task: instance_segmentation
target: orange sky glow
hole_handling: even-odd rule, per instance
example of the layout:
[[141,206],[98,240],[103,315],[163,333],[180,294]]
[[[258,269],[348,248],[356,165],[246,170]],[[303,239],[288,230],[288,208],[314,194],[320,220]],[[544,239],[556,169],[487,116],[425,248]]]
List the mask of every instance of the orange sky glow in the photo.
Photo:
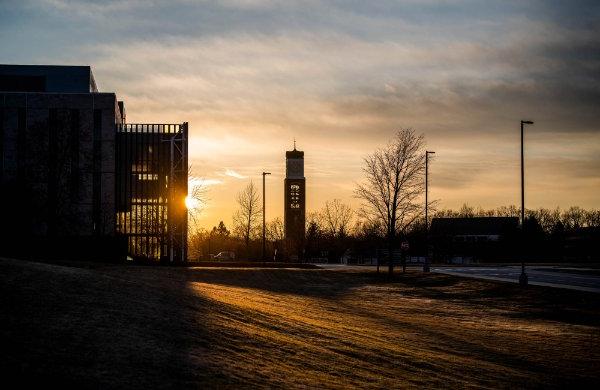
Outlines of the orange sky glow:
[[0,63],[91,64],[100,91],[114,91],[125,103],[129,123],[190,123],[189,158],[195,177],[192,186],[202,179],[208,196],[199,221],[207,229],[223,221],[230,228],[237,194],[251,180],[260,185],[262,170],[273,173],[267,179],[267,219],[283,216],[283,182],[285,171],[285,151],[293,148],[293,138],[304,152],[308,211],[321,209],[326,201],[338,198],[357,209],[360,203],[353,196],[354,184],[362,179],[362,158],[387,142],[398,128],[410,127],[425,135],[428,150],[437,152],[430,166],[430,192],[441,208],[459,208],[463,203],[488,208],[519,203],[519,120],[530,119],[536,123],[526,128],[526,206],[600,208],[600,80],[598,8],[590,2],[574,7],[558,2],[543,5],[534,1],[497,3],[465,1],[446,2],[434,6],[426,1],[331,2],[313,1],[285,2],[273,0],[102,2],[56,0],[36,2],[23,1],[7,10],[0,28],[2,36],[12,36],[0,48]]

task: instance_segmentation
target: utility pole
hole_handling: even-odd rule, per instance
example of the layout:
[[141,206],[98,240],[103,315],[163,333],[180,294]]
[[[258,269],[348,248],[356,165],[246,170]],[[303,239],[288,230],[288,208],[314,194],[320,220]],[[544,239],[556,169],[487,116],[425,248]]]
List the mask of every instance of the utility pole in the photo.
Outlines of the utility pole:
[[525,270],[525,265],[523,249],[525,244],[525,233],[524,229],[525,213],[525,209],[524,168],[524,125],[529,124],[533,125],[534,121],[521,120],[520,125],[521,149],[521,257],[522,255],[521,273],[519,278],[519,282],[521,286],[526,286],[528,283],[528,277]]
[[425,259],[423,267],[423,272],[430,272],[429,259],[429,238],[428,215],[428,160],[429,154],[436,154],[432,151],[426,151],[425,157],[425,218],[425,248],[426,252],[425,255]]
[[265,199],[265,176],[272,174],[269,172],[262,172],[262,181],[263,189],[262,187],[263,192],[262,196],[263,200],[263,205],[262,209],[263,213],[262,236],[262,260],[265,261],[266,259],[266,220],[265,215],[266,211],[265,208],[266,204]]
[[175,136],[171,136],[169,141],[170,143],[170,171],[168,179],[169,197],[168,215],[167,218],[168,223],[169,243],[169,260],[172,264],[174,260],[174,245],[173,224],[174,226],[173,217],[174,219],[173,210],[175,204],[174,189],[174,147]]

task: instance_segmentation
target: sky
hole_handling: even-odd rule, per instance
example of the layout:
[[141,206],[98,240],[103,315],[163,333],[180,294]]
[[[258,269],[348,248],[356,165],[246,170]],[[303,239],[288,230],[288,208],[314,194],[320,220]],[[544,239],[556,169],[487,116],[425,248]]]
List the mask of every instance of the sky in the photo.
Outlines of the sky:
[[427,149],[437,152],[430,166],[430,195],[443,208],[459,208],[463,203],[488,208],[520,203],[520,119],[532,119],[536,124],[526,127],[526,207],[600,207],[600,3],[596,1],[465,1],[457,0],[357,1],[225,0],[220,1],[162,0],[98,1],[68,0],[12,1],[0,0],[0,63],[91,65],[100,91],[113,92],[125,103],[129,123],[190,123],[189,157],[196,183],[202,182],[209,190],[199,223],[209,228],[222,220],[230,227],[237,193],[252,180],[260,187],[262,171],[267,171],[267,219],[283,216],[283,181],[285,174],[285,151],[293,148],[293,139],[304,153],[308,211],[321,209],[326,201],[337,198],[357,209],[361,202],[352,195],[357,182],[363,181],[363,157],[386,144],[400,128],[412,128],[426,137]]

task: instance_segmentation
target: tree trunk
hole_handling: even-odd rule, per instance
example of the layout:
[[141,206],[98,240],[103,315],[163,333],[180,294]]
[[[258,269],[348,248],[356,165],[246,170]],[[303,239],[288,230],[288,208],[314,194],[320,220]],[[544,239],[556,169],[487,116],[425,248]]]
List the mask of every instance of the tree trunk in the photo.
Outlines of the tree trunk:
[[393,259],[393,242],[394,238],[392,234],[389,234],[388,237],[388,273],[390,277],[393,275],[393,270],[394,266]]

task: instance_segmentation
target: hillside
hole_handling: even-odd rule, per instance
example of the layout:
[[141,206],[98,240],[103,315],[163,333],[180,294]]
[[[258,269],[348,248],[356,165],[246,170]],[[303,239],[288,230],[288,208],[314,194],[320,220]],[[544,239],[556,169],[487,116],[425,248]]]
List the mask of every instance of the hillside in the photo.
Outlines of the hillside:
[[430,386],[439,387],[526,387],[597,386],[600,382],[600,303],[594,294],[534,287],[523,292],[516,285],[470,280],[445,275],[410,273],[391,282],[370,272],[349,272],[324,270],[183,268],[74,264],[67,266],[0,259],[1,333],[2,352],[1,365],[5,377],[18,378],[22,384],[60,383],[88,387],[168,388],[175,387],[290,387],[317,386],[329,388]]

